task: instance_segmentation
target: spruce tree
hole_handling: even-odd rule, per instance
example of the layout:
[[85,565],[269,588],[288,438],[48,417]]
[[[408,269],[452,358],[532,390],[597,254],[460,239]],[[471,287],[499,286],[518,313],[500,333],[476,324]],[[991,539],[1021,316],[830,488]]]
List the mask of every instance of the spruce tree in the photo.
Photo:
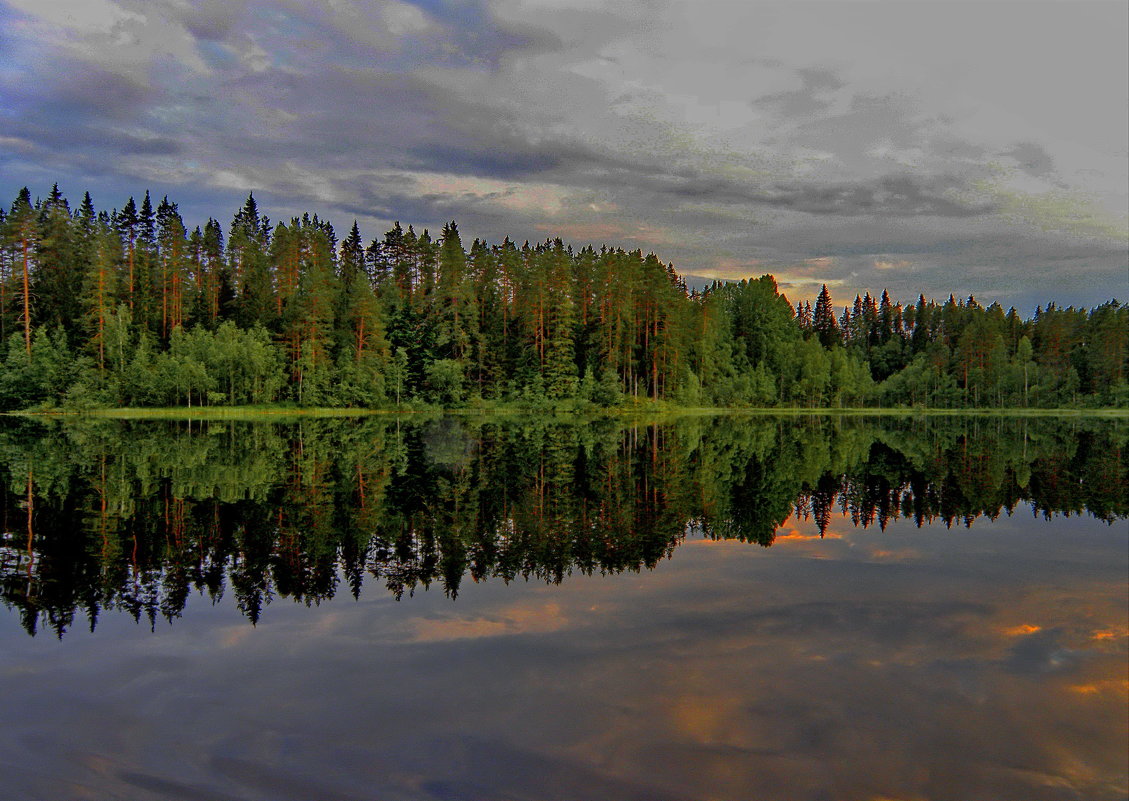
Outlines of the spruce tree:
[[71,215],[68,204],[56,184],[47,200],[40,205],[36,249],[36,269],[31,282],[31,295],[38,301],[34,310],[34,323],[52,328],[61,327],[74,342],[82,335],[81,325],[82,313],[80,296],[87,252],[81,228]]
[[826,284],[823,284],[815,305],[811,324],[822,345],[828,348],[840,341],[840,336],[836,322],[830,294]]

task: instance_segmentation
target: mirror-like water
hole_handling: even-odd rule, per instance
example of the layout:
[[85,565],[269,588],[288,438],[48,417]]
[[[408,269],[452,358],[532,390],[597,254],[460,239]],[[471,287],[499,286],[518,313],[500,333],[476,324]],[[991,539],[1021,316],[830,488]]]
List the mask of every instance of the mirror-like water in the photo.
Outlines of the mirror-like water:
[[1123,798],[1127,792],[1129,610],[1129,428],[1122,422],[1007,418],[793,419],[725,416],[686,419],[650,427],[613,421],[418,419],[308,420],[300,424],[80,422],[63,426],[10,422],[0,429],[0,597],[8,610],[0,630],[5,797],[245,799],[872,799]]

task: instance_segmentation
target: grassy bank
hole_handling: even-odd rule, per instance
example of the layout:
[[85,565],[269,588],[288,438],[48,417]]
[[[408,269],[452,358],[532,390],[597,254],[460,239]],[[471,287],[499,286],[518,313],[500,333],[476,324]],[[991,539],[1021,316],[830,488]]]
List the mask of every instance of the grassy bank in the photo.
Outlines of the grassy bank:
[[244,406],[232,407],[210,406],[212,407],[116,408],[73,410],[33,410],[5,413],[16,416],[90,418],[135,419],[168,419],[175,420],[196,419],[217,420],[310,418],[355,417],[398,413],[378,410],[331,408],[307,408],[272,406]]

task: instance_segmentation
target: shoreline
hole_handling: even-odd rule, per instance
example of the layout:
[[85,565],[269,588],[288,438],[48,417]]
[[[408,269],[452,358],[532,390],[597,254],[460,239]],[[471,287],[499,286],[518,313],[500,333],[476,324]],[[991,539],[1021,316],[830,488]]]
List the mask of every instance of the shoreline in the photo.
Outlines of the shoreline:
[[268,418],[336,418],[382,416],[506,416],[517,415],[599,417],[629,417],[638,415],[679,417],[692,416],[762,416],[766,417],[825,416],[892,417],[1040,417],[1129,419],[1129,410],[1115,407],[1039,409],[1025,408],[972,408],[966,409],[875,407],[818,408],[814,407],[677,407],[641,405],[579,409],[573,408],[483,407],[388,409],[315,407],[267,407],[245,406],[223,407],[169,407],[141,408],[124,407],[75,410],[29,410],[4,412],[0,415],[9,417],[62,418],[225,420]]

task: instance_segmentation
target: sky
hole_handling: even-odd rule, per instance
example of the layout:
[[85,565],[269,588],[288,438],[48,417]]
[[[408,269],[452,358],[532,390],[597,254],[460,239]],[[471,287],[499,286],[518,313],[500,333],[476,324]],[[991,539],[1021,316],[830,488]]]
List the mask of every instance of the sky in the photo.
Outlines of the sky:
[[44,197],[55,182],[74,203],[89,189],[98,208],[114,208],[147,191],[177,203],[190,228],[213,215],[226,226],[250,191],[275,221],[308,211],[330,220],[343,235],[356,218],[367,243],[398,221],[434,231],[453,218],[465,239],[539,241],[558,236],[578,248],[590,243],[655,253],[694,282],[774,275],[791,300],[812,299],[826,282],[837,305],[887,288],[896,300],[974,296],[1029,312],[1049,302],[1090,306],[1115,298],[1129,301],[1129,4],[1121,2],[997,0],[993,2],[666,0],[324,0],[0,0],[0,205],[8,206],[23,185]]

